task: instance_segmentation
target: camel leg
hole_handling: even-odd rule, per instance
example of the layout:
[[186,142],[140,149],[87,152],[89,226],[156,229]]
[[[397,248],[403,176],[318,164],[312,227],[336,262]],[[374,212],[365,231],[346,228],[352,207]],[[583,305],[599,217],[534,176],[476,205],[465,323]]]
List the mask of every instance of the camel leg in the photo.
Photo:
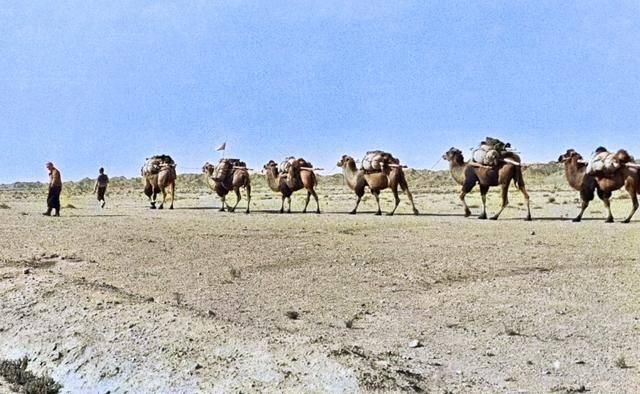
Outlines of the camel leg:
[[394,207],[392,211],[388,213],[388,216],[393,216],[396,210],[399,205],[400,201],[399,195],[398,194],[397,185],[394,186],[396,187],[392,187],[392,192],[394,196],[395,203]]
[[288,206],[287,213],[291,213],[291,209],[292,197],[290,196],[287,198],[288,202]]
[[380,205],[379,196],[380,192],[378,191],[372,191],[373,196],[374,195],[377,205],[378,209],[376,213],[376,215],[380,216],[382,214]]
[[606,208],[608,213],[607,218],[605,222],[608,223],[613,223],[614,219],[611,210],[610,198],[612,194],[611,192],[603,192],[601,197],[604,204]]
[[502,205],[500,210],[492,217],[491,216],[491,220],[497,220],[506,207],[508,206],[509,202],[508,197],[509,187],[509,183],[508,183],[501,186]]
[[632,203],[632,209],[629,215],[622,223],[629,223],[637,210],[639,205],[637,196],[636,192],[636,188],[634,184],[628,181],[625,187],[630,196]]
[[357,195],[356,205],[355,206],[351,212],[350,210],[350,214],[355,215],[357,211],[357,209],[361,201],[362,197],[361,195]]
[[583,214],[585,212],[589,205],[589,201],[582,199],[581,210],[578,215],[578,216],[573,219],[572,221],[575,222],[581,222]]
[[486,206],[486,202],[487,194],[489,190],[489,187],[487,186],[480,185],[480,189],[482,204],[482,211],[478,218],[483,220],[487,219]]
[[229,209],[229,212],[234,212],[238,205],[241,200],[241,195],[239,187],[238,189],[237,187],[234,191],[236,195],[236,201],[234,206]]
[[525,221],[530,221],[532,220],[530,206],[530,197],[524,185],[518,187],[523,195],[527,209],[527,216],[525,217]]
[[399,183],[400,186],[403,192],[406,194],[409,201],[412,207],[412,210],[415,215],[419,215],[419,212],[415,205],[413,198],[413,196],[409,189],[408,184],[403,173],[403,175]]
[[281,213],[284,213],[284,206],[286,197],[283,195],[282,194],[281,207],[279,212]]
[[148,198],[148,200],[150,204],[150,209],[155,209],[155,199],[153,198],[153,194],[154,192],[153,187],[151,184],[147,183],[146,185],[145,183],[144,193]]
[[307,194],[305,204],[302,213],[306,213],[308,205],[310,201],[311,193],[310,191],[307,191]]
[[246,189],[247,197],[247,207],[246,212],[247,214],[250,213],[251,192],[251,186],[249,185],[247,185],[245,189]]
[[175,192],[175,182],[173,182],[170,187],[171,202],[169,208],[171,210],[175,209],[174,208]]
[[316,211],[317,214],[320,214],[321,212],[319,206],[319,199],[317,193],[312,188],[311,193],[311,194],[315,200],[317,208]]
[[[590,203],[594,198],[595,194],[595,190],[593,189],[591,190],[585,189],[580,192],[581,202],[582,200],[581,206],[581,210],[577,216],[571,221],[576,222],[580,222],[582,219],[584,213],[588,207]],[[598,194],[601,199],[602,197],[601,192],[598,189]]]
[[475,181],[467,179],[465,179],[465,184],[463,185],[461,193],[459,197],[464,207],[465,214],[465,218],[471,216],[471,212],[466,202],[465,198],[468,193],[472,191],[472,190],[475,185]]
[[225,212],[226,199],[226,195],[222,195],[224,196],[221,196],[221,209],[220,207],[219,212]]
[[162,195],[162,200],[159,206],[158,205],[158,209],[162,210],[164,208],[164,204],[166,199],[166,189],[164,188],[161,189]]

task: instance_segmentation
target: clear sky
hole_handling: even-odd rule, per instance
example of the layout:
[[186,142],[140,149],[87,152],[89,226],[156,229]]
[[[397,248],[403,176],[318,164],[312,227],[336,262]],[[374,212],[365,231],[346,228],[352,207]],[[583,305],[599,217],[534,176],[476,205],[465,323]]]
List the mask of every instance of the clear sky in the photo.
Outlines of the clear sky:
[[527,162],[554,160],[570,146],[589,154],[596,146],[625,147],[640,157],[640,0],[589,1],[513,1],[294,0],[282,1],[98,1],[4,1],[0,8],[0,182],[46,180],[45,161],[54,161],[68,180],[96,175],[98,166],[105,166],[110,175],[136,176],[145,157],[157,153],[171,153],[183,173],[219,156],[213,148],[227,140],[228,155],[244,159],[254,168],[289,155],[303,156],[318,166],[332,168],[343,153],[360,156],[369,149],[386,149],[414,168],[430,168],[451,145],[467,150],[489,134],[511,141]]

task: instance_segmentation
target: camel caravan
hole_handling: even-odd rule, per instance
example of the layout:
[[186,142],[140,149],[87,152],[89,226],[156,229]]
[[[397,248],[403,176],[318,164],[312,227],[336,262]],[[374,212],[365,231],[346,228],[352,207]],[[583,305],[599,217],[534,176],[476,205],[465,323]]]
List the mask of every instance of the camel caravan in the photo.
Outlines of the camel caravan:
[[[470,159],[466,161],[462,151],[452,146],[441,158],[449,162],[450,175],[461,188],[459,198],[463,204],[465,217],[471,216],[471,211],[466,202],[466,195],[478,185],[482,202],[482,209],[478,218],[487,220],[487,194],[491,187],[500,187],[502,203],[500,209],[490,219],[497,220],[509,203],[509,190],[511,183],[522,193],[525,203],[526,213],[524,220],[531,221],[530,199],[526,188],[523,174],[525,168],[520,157],[510,144],[488,136],[470,153]],[[558,162],[563,164],[566,178],[570,186],[580,193],[582,203],[580,213],[572,221],[579,222],[590,203],[596,195],[602,200],[607,210],[606,222],[613,222],[611,203],[612,192],[625,188],[632,202],[631,211],[622,223],[629,223],[639,206],[637,197],[640,192],[640,166],[626,150],[611,152],[600,146],[590,160],[585,160],[576,150],[570,149],[558,158]],[[394,215],[400,203],[399,190],[405,193],[415,215],[419,215],[404,172],[405,166],[389,152],[375,150],[368,151],[359,162],[349,155],[343,155],[336,165],[342,170],[345,184],[356,196],[355,207],[349,212],[355,215],[367,188],[374,197],[377,205],[376,215],[381,215],[380,192],[389,188],[394,198],[394,205],[387,215]],[[317,171],[322,171],[303,158],[288,157],[280,163],[271,160],[264,165],[262,172],[269,188],[281,197],[280,213],[291,213],[291,197],[296,191],[306,190],[306,199],[302,212],[306,213],[312,196],[315,201],[315,213],[320,213],[320,206],[316,188],[318,184]],[[203,165],[202,172],[209,187],[221,200],[220,211],[234,212],[242,199],[242,190],[246,193],[247,206],[245,212],[250,214],[251,196],[251,169],[240,159],[222,158],[215,165],[208,162]],[[158,155],[147,159],[141,170],[144,182],[144,194],[148,197],[152,209],[156,209],[156,196],[162,192],[162,200],[157,208],[162,209],[170,195],[169,209],[173,209],[173,202],[175,198],[176,164],[169,155]],[[231,192],[235,193],[236,199],[233,205],[228,204],[226,197]]]

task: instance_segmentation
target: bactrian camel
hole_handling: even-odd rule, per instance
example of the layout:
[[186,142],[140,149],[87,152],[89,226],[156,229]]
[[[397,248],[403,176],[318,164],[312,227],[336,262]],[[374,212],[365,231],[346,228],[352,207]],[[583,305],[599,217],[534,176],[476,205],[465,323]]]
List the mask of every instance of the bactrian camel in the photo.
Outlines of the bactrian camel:
[[173,206],[175,198],[175,184],[177,176],[175,166],[176,164],[160,163],[154,171],[149,171],[149,166],[145,165],[141,170],[141,174],[144,180],[144,193],[148,198],[152,209],[156,209],[156,200],[158,192],[162,192],[162,200],[160,204],[157,208],[162,210],[169,194],[171,197],[171,201],[169,209],[173,209]]
[[497,213],[489,219],[496,221],[509,203],[508,197],[509,187],[512,180],[524,196],[527,212],[525,220],[531,220],[529,196],[526,189],[521,166],[513,164],[512,162],[522,163],[520,157],[516,154],[512,152],[503,153],[503,158],[507,158],[508,162],[503,161],[496,167],[476,166],[465,162],[464,157],[461,151],[455,148],[452,148],[441,157],[449,162],[452,177],[462,188],[460,199],[464,206],[465,217],[471,216],[471,212],[465,200],[465,196],[474,188],[476,184],[479,184],[482,201],[482,212],[478,219],[487,219],[486,206],[486,196],[491,186],[501,186],[502,206],[498,213]]
[[564,164],[566,178],[571,187],[580,192],[582,202],[580,214],[572,221],[579,222],[588,206],[590,201],[594,200],[594,190],[603,202],[607,210],[607,223],[612,223],[614,220],[611,210],[611,205],[610,200],[613,192],[624,187],[629,194],[632,204],[632,210],[623,223],[629,223],[638,208],[638,201],[637,194],[640,194],[640,176],[636,168],[630,168],[623,164],[633,161],[626,151],[622,150],[617,153],[621,160],[622,166],[613,172],[609,173],[586,174],[587,162],[584,161],[581,155],[573,149],[569,149],[565,154],[560,156],[558,161]]
[[[202,169],[206,181],[209,186],[221,199],[222,205],[219,211],[225,211],[225,205],[230,212],[234,212],[241,200],[241,194],[240,189],[244,187],[247,198],[247,204],[246,213],[250,213],[251,191],[251,184],[248,169],[239,161],[226,159],[220,162],[217,169],[213,164],[205,163]],[[226,202],[226,197],[232,190],[236,196],[236,203],[231,207]],[[239,162],[243,166],[237,166]]]
[[392,166],[385,165],[380,172],[374,172],[368,173],[361,169],[358,169],[355,160],[351,157],[344,154],[337,164],[337,166],[342,168],[345,182],[350,189],[354,191],[357,197],[356,205],[350,213],[355,214],[367,187],[375,198],[377,206],[376,216],[382,214],[379,197],[381,191],[387,188],[391,189],[395,200],[395,204],[393,210],[388,215],[394,214],[400,202],[398,191],[399,186],[407,196],[412,206],[413,213],[417,215],[419,213],[414,203],[413,198],[408,186],[404,172],[401,166]]
[[281,207],[279,213],[285,213],[284,206],[286,199],[288,203],[287,213],[291,213],[291,195],[295,192],[302,189],[307,189],[307,195],[303,211],[305,214],[312,195],[317,205],[316,213],[320,213],[319,200],[315,188],[317,185],[317,179],[315,174],[311,168],[302,168],[298,165],[291,165],[287,174],[281,174],[278,165],[275,161],[271,160],[264,166],[264,171],[269,188],[273,191],[281,194],[282,200]]

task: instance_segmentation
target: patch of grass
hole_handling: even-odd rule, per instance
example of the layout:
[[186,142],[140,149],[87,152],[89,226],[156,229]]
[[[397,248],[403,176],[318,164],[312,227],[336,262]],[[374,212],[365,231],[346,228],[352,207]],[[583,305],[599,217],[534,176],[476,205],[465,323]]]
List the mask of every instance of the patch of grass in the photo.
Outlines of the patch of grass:
[[548,197],[548,203],[552,203],[550,204],[556,203],[556,198],[552,196]]
[[231,267],[229,272],[231,276],[233,279],[237,279],[241,278],[241,271],[242,270]]
[[17,360],[4,360],[0,362],[0,374],[8,383],[12,385],[11,389],[17,392],[31,394],[55,394],[59,392],[62,386],[56,382],[49,376],[38,376],[27,370],[29,359],[25,357]]
[[631,368],[627,363],[624,357],[625,356],[621,356],[617,358],[614,363],[615,366],[621,369],[627,369]]
[[8,205],[4,203],[0,203],[0,209],[10,209],[12,208]]

